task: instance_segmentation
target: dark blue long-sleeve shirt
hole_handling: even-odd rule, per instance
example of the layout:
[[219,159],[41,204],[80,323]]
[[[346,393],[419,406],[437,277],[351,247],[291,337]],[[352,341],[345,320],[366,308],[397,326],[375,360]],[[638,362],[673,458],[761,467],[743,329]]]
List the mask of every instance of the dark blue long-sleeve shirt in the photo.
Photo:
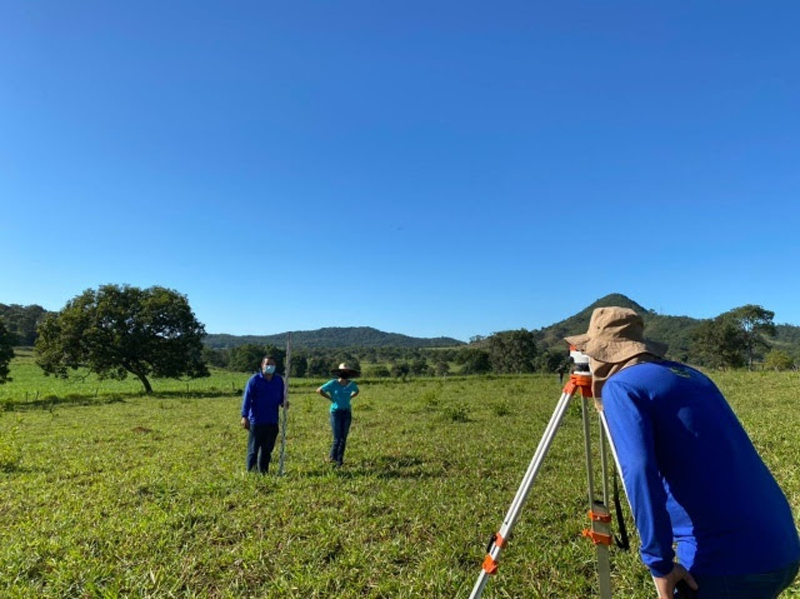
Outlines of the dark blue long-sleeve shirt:
[[275,375],[269,380],[261,373],[257,373],[250,378],[244,390],[241,412],[241,417],[247,417],[251,424],[277,424],[279,420],[279,407],[284,403],[284,381],[279,375]]
[[673,542],[677,542],[677,553],[680,563],[690,571],[710,575],[752,574],[765,572],[787,566],[800,558],[800,543],[788,502],[730,407],[713,382],[699,371],[674,362],[651,362],[628,367],[610,377],[602,389],[603,406],[622,470],[626,490],[641,539],[641,557],[654,576],[664,576],[673,568]]

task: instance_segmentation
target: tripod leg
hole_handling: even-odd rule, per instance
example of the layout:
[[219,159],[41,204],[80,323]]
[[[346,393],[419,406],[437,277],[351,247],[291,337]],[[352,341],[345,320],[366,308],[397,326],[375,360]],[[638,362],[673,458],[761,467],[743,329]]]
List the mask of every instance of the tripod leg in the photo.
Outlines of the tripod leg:
[[582,410],[589,505],[589,515],[591,522],[591,528],[584,530],[584,535],[590,538],[595,545],[598,568],[598,580],[601,599],[611,599],[610,569],[609,548],[612,540],[610,526],[611,517],[606,502],[606,461],[602,454],[604,447],[601,440],[601,459],[603,470],[603,487],[604,497],[602,501],[595,500],[595,488],[590,435],[588,399],[583,397]]
[[496,572],[500,555],[505,546],[543,461],[569,405],[573,393],[565,390],[562,395],[539,443],[521,484],[510,507],[500,530],[490,542],[480,575],[470,595],[470,599],[478,599],[481,595],[490,575]]

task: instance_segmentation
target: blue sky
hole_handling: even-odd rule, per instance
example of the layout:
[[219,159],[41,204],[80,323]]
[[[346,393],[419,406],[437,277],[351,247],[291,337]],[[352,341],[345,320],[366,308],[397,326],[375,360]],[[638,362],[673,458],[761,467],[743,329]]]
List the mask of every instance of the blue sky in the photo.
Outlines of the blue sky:
[[265,334],[330,326],[367,326],[417,336],[469,337],[515,328],[536,329],[568,317],[608,293],[620,292],[658,313],[706,318],[750,302],[774,311],[776,322],[800,325],[798,234],[800,219],[800,4],[793,2],[566,2],[370,1],[356,2],[0,2],[0,301],[58,310],[74,295],[106,283],[167,286],[187,295],[197,317],[212,333]]

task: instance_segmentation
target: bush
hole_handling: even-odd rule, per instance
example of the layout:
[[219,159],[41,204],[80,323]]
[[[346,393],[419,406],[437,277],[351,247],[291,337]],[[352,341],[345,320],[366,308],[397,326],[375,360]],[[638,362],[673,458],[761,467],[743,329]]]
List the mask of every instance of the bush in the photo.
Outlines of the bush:
[[787,353],[781,350],[773,349],[766,356],[763,363],[764,370],[784,371],[793,369],[795,365],[792,357]]

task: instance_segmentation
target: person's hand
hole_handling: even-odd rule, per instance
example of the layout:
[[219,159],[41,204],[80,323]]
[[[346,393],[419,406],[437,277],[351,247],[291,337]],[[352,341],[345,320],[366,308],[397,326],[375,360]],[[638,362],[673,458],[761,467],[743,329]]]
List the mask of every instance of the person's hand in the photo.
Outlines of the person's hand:
[[246,430],[250,430],[250,423],[248,418],[244,417],[242,417],[241,422],[242,427]]
[[675,564],[672,571],[664,577],[659,577],[653,576],[653,580],[655,584],[658,594],[658,599],[673,599],[676,584],[684,579],[692,590],[697,590],[698,586],[696,582],[692,576],[684,567],[679,564]]

